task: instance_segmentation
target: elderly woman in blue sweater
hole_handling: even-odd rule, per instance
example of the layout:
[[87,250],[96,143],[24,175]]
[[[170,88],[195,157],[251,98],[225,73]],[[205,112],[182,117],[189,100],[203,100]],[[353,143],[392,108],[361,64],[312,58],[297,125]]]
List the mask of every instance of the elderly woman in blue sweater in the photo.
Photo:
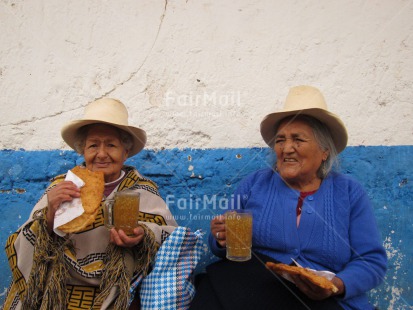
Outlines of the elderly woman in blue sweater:
[[[289,91],[283,111],[267,115],[261,123],[261,134],[266,143],[276,152],[276,163],[273,169],[266,169],[255,172],[243,180],[237,190],[234,208],[247,209],[251,210],[253,215],[253,252],[289,265],[293,259],[302,266],[317,270],[326,270],[336,274],[332,281],[338,289],[336,293],[323,289],[298,276],[292,277],[298,293],[293,293],[294,298],[301,298],[300,304],[305,308],[323,308],[323,302],[327,300],[334,302],[324,308],[365,309],[373,309],[365,293],[381,283],[386,272],[387,258],[376,223],[371,203],[366,193],[358,182],[348,176],[332,171],[338,155],[347,145],[347,131],[341,120],[335,115],[328,111],[324,98],[318,89],[308,86],[296,86]],[[211,221],[210,248],[216,256],[225,257],[226,243],[225,220],[223,216],[219,216]],[[243,303],[243,308],[247,309],[248,301]],[[244,296],[245,301],[250,297]]]

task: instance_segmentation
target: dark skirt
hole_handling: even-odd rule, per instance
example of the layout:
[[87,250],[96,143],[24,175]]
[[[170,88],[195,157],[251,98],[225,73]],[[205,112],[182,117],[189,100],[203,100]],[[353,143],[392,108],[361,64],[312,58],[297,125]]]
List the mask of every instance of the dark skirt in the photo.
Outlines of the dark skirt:
[[234,262],[224,259],[214,263],[206,267],[206,273],[198,275],[197,288],[196,294],[190,308],[192,310],[216,310],[220,309],[225,310],[231,310],[235,309],[244,310],[286,309],[290,310],[309,309],[325,310],[342,309],[334,298],[330,298],[322,301],[315,301],[310,299],[298,290],[294,284],[279,277],[265,267],[265,262],[270,261],[274,262],[274,259],[261,255],[254,254],[251,260],[244,262]]

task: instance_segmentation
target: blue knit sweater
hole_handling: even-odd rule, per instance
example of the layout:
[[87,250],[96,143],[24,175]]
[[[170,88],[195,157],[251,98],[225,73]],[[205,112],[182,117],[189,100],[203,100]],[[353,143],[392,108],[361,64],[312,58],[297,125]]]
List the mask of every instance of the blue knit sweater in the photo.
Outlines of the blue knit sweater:
[[[303,266],[319,270],[328,270],[334,272],[345,284],[345,296],[337,300],[344,309],[373,309],[365,293],[380,284],[384,277],[387,266],[387,258],[377,226],[370,200],[360,184],[346,175],[336,173],[332,173],[324,180],[316,193],[307,197],[304,201],[299,228],[296,224],[296,208],[299,196],[299,192],[288,187],[282,180],[278,174],[269,169],[255,172],[243,180],[235,193],[235,202],[233,208],[251,209],[253,214],[253,250],[271,257],[284,263],[290,264],[292,257]],[[225,257],[225,249],[219,247],[214,238],[210,235],[209,244],[212,252],[219,257]]]

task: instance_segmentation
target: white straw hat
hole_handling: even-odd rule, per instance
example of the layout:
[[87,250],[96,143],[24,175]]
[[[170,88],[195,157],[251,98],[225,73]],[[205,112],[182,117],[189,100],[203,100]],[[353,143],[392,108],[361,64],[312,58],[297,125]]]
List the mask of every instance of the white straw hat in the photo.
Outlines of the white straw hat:
[[308,115],[317,119],[328,127],[332,136],[337,152],[340,153],[346,147],[348,138],[347,132],[345,126],[338,116],[328,111],[325,100],[321,92],[315,87],[302,85],[291,88],[287,96],[284,107],[281,111],[270,114],[264,117],[260,127],[261,134],[265,142],[271,147],[274,145],[275,131],[276,124],[286,117],[293,115]]
[[91,124],[99,123],[111,125],[125,131],[130,134],[133,140],[133,145],[127,156],[131,157],[141,151],[144,147],[146,143],[146,131],[128,124],[128,112],[123,103],[115,99],[109,98],[102,98],[87,105],[85,109],[83,118],[79,120],[73,120],[62,127],[61,134],[63,139],[71,148],[75,149],[76,134],[81,127]]

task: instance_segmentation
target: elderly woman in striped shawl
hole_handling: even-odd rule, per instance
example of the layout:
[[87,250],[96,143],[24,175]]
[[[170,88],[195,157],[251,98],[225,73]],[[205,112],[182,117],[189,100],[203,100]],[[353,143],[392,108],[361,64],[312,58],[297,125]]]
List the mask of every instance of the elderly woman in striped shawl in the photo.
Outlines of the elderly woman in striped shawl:
[[[92,171],[103,171],[105,186],[102,202],[94,222],[78,232],[61,236],[57,235],[53,230],[55,214],[61,203],[80,197],[80,191],[71,181],[65,181],[65,174],[55,177],[45,193],[35,206],[27,222],[7,240],[6,250],[12,272],[13,279],[4,304],[4,309],[127,309],[129,300],[129,287],[132,278],[137,275],[146,274],[162,241],[173,232],[177,225],[160,194],[155,183],[141,175],[135,168],[124,165],[126,159],[140,152],[146,143],[146,134],[142,129],[128,125],[128,112],[122,103],[113,99],[105,98],[93,102],[86,107],[83,119],[73,121],[64,126],[61,133],[64,140],[68,145],[84,156],[84,166]],[[113,198],[115,193],[126,189],[130,189],[140,193],[140,224],[133,230],[134,235],[128,236],[122,230],[108,229],[104,226],[102,207],[105,200]]]

